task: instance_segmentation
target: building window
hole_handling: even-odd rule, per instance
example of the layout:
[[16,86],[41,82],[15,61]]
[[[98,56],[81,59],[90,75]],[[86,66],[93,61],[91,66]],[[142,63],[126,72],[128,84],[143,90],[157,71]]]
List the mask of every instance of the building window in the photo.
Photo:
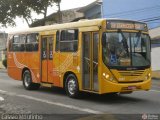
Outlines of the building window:
[[60,51],[63,52],[73,52],[77,51],[78,47],[78,30],[77,29],[75,30],[71,29],[73,30],[63,30],[61,31],[60,46]]
[[36,33],[31,33],[33,34],[29,34],[27,35],[26,46],[26,51],[29,52],[34,51],[38,51],[38,47],[39,41],[38,34]]

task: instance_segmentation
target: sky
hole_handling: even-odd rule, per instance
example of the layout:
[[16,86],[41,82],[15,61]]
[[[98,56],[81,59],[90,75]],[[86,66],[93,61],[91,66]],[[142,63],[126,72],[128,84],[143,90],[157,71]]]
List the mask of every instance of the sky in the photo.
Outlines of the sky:
[[[151,29],[152,28],[159,26],[160,26],[160,4],[160,0],[103,0],[104,4],[104,13],[104,17],[110,18],[114,17],[119,18],[131,19],[136,20],[142,20],[146,19],[146,20],[150,20],[157,17],[159,18],[159,20],[156,20],[147,22],[147,23]],[[149,18],[151,18],[152,19],[147,19]]]

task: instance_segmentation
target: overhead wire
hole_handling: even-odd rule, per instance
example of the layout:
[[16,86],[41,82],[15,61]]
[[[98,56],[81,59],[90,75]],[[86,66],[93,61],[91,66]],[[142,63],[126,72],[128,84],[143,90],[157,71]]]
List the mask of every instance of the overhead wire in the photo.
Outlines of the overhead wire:
[[153,17],[142,19],[139,20],[141,21],[145,21],[143,22],[147,21],[158,20],[160,19],[160,16],[155,16],[157,17]]
[[[121,12],[114,13],[112,14],[104,15],[104,17],[116,17],[127,16],[131,16],[132,15],[133,16],[135,14],[141,14],[145,12],[149,13],[148,14],[147,16],[144,14],[139,17],[143,18],[141,17],[143,16],[144,19],[140,19],[138,20],[140,21],[148,23],[150,23],[150,24],[156,21],[159,21],[155,23],[160,23],[160,16],[157,16],[157,14],[152,14],[157,12],[154,11],[160,11],[160,5],[155,5],[155,6],[143,8],[141,9],[132,10]],[[146,18],[147,17],[149,18]]]
[[122,12],[112,13],[114,14],[103,15],[106,16],[112,17],[117,16],[122,16],[131,15],[139,13],[148,11],[149,9],[149,11],[158,10],[160,9],[160,5],[155,5],[157,6],[148,7],[140,9],[132,10]]

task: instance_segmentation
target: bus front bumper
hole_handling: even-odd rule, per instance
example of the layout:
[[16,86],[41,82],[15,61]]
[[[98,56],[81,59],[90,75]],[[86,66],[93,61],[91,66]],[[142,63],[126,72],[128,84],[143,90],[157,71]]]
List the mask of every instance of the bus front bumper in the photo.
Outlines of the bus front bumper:
[[135,91],[146,90],[146,91],[150,89],[151,87],[151,79],[141,82],[135,83],[117,83],[105,80],[102,81],[102,86],[101,84],[102,88],[101,86],[99,93],[101,94],[108,93],[113,93],[117,92],[120,93],[131,92]]

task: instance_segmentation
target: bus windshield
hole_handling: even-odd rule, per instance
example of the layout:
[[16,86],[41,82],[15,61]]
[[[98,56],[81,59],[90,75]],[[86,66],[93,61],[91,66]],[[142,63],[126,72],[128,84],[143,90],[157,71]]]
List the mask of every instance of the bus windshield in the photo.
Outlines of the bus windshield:
[[103,49],[102,47],[103,53],[103,62],[109,67],[125,67],[123,66],[131,67],[135,67],[150,66],[150,39],[148,35],[140,32],[133,33],[118,31],[120,32],[104,32],[102,36],[102,43]]

